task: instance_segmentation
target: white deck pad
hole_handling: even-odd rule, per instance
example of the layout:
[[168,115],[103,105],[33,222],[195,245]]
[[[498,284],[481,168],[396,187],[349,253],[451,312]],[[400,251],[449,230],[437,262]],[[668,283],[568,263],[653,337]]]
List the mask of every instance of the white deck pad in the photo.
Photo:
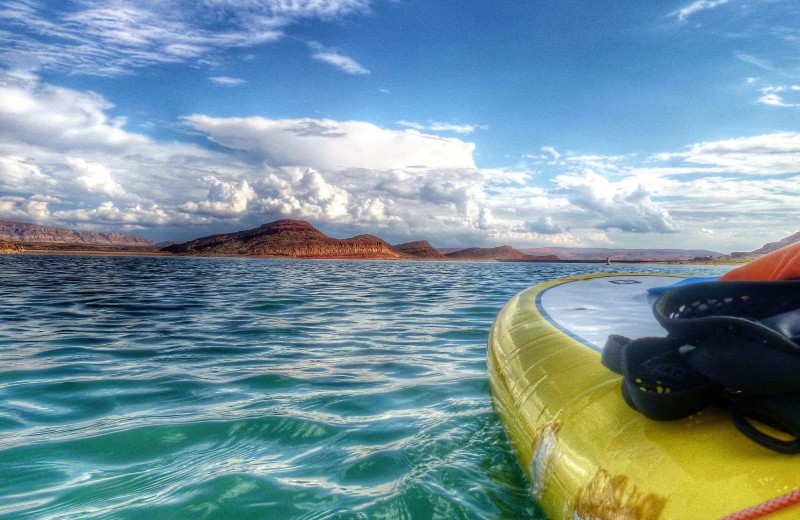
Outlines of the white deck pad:
[[537,306],[546,319],[565,333],[592,349],[601,351],[609,334],[620,334],[634,339],[647,336],[665,336],[666,332],[654,317],[651,304],[648,300],[647,293],[649,288],[669,286],[679,282],[684,278],[664,276],[619,275],[613,276],[574,280],[548,288],[541,293],[537,299]]

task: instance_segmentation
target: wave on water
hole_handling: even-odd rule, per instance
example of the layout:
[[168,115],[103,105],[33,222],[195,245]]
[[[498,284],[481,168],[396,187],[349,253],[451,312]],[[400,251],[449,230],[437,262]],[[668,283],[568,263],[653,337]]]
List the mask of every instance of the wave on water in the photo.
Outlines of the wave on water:
[[[462,263],[139,257],[0,255],[0,496],[0,518],[91,519],[263,518],[268,519],[426,519],[545,518],[528,494],[528,487],[491,404],[485,362],[487,333],[498,310],[517,292],[542,280],[617,268],[592,264]],[[675,270],[709,276],[713,267],[670,267]]]

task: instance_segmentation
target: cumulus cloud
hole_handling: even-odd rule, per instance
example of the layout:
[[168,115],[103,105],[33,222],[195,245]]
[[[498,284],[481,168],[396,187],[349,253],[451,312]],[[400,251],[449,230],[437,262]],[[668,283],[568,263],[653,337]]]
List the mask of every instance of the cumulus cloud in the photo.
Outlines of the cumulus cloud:
[[297,168],[284,168],[280,177],[274,173],[269,175],[263,185],[264,189],[264,195],[260,201],[261,209],[264,213],[275,212],[285,216],[293,216],[297,218],[318,219],[329,221],[346,220],[350,214],[349,207],[350,198],[348,193],[343,189],[328,183],[320,173],[310,168],[304,170]]
[[412,130],[398,131],[384,129],[370,123],[354,121],[340,122],[327,119],[307,119],[273,120],[260,117],[240,118],[216,118],[195,114],[183,119],[188,126],[206,135],[208,139],[220,145],[266,162],[273,166],[310,166],[319,170],[357,168],[384,170],[419,165],[432,168],[475,168],[472,156],[474,145],[460,140],[425,134]]
[[110,102],[99,95],[50,86],[31,76],[13,76],[5,73],[0,76],[4,95],[0,101],[0,121],[12,121],[22,112],[22,123],[0,125],[0,185],[3,191],[0,217],[29,220],[41,223],[99,229],[139,229],[160,227],[190,233],[193,226],[242,220],[262,222],[279,217],[305,218],[313,221],[379,226],[364,230],[377,232],[384,227],[408,239],[419,238],[421,228],[431,231],[424,238],[464,236],[500,226],[504,220],[495,218],[486,190],[524,181],[525,175],[475,169],[471,143],[412,130],[389,130],[365,122],[318,119],[272,120],[263,118],[217,119],[195,114],[183,120],[192,130],[221,145],[213,150],[189,143],[163,142],[127,130],[125,118],[109,118]]
[[100,193],[114,197],[123,197],[127,196],[125,190],[116,182],[112,179],[111,172],[108,168],[101,164],[93,163],[89,163],[82,159],[78,158],[66,157],[67,164],[79,175],[77,179],[89,192]]
[[90,223],[94,225],[115,226],[121,229],[140,229],[169,223],[171,219],[167,213],[156,205],[152,204],[145,206],[137,204],[118,209],[112,201],[102,202],[98,207],[91,209],[63,210],[53,212],[46,220],[54,219],[60,222],[66,222],[74,224],[85,223]]
[[600,221],[595,224],[596,228],[607,230],[613,228],[628,232],[641,233],[651,232],[670,233],[677,232],[678,228],[666,210],[651,201],[651,193],[641,185],[633,185],[612,182],[594,172],[588,170],[580,174],[567,174],[558,176],[555,181],[559,189],[564,192],[577,207],[591,214],[601,217]]
[[121,208],[116,206],[112,201],[106,201],[93,208],[64,209],[52,211],[50,205],[62,202],[60,199],[45,195],[36,194],[27,198],[19,197],[0,197],[0,218],[17,219],[45,224],[52,224],[70,227],[86,227],[92,229],[107,230],[111,229],[124,230],[139,230],[155,226],[168,224],[173,220],[166,211],[154,204],[132,204]]
[[237,184],[221,181],[211,176],[203,179],[210,184],[206,200],[195,202],[190,201],[178,206],[181,211],[222,218],[229,218],[241,216],[247,212],[248,204],[258,198],[256,193],[245,179]]
[[[10,216],[56,225],[88,221],[129,223],[140,216],[143,225],[163,223],[169,211],[161,210],[150,216],[146,215],[159,201],[173,207],[187,195],[203,193],[199,179],[216,169],[224,171],[227,166],[219,155],[192,144],[162,143],[125,129],[125,118],[108,118],[107,111],[113,106],[101,96],[48,85],[31,76],[20,76],[0,72],[0,187],[3,193],[20,195],[21,200],[7,201],[4,207]],[[106,206],[100,205],[109,201],[118,213],[114,219]],[[52,212],[47,204],[58,206]],[[41,193],[50,197],[42,200]]]
[[388,212],[387,204],[382,200],[377,198],[368,198],[358,203],[355,207],[354,216],[357,221],[369,223],[383,223],[391,221],[398,222],[402,220],[399,217],[391,216]]
[[534,233],[548,235],[559,234],[564,232],[566,230],[555,224],[552,218],[548,216],[540,216],[539,218],[533,221],[525,221],[523,225],[518,230],[519,232],[528,233]]
[[0,156],[0,189],[3,192],[37,192],[46,188],[54,182],[46,175],[42,173],[38,167],[21,157],[13,156],[8,156],[4,157]]
[[6,141],[19,140],[29,144],[62,150],[94,149],[98,147],[119,150],[148,142],[148,138],[122,129],[126,122],[124,118],[109,118],[106,113],[114,106],[96,93],[88,92],[78,92],[73,90],[40,83],[35,79],[7,74],[0,74],[0,137]]

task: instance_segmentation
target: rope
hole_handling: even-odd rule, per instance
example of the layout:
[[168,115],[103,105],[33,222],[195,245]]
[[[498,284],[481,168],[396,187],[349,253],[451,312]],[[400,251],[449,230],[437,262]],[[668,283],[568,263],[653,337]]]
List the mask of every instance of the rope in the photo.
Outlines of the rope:
[[757,519],[784,508],[800,503],[800,487],[788,493],[769,500],[751,507],[732,513],[721,518],[718,520],[752,520]]

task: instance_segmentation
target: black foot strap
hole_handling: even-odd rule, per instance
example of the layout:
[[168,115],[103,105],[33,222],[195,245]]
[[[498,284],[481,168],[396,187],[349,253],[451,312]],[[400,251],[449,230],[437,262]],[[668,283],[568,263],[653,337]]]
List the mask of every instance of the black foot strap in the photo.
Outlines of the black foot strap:
[[800,453],[800,345],[800,281],[784,282],[713,282],[685,286],[665,293],[654,306],[655,316],[668,332],[667,336],[631,340],[617,334],[609,337],[602,355],[602,363],[611,370],[623,375],[622,394],[629,406],[653,420],[672,420],[690,415],[715,402],[728,403],[732,421],[742,433],[763,446],[782,453]]

